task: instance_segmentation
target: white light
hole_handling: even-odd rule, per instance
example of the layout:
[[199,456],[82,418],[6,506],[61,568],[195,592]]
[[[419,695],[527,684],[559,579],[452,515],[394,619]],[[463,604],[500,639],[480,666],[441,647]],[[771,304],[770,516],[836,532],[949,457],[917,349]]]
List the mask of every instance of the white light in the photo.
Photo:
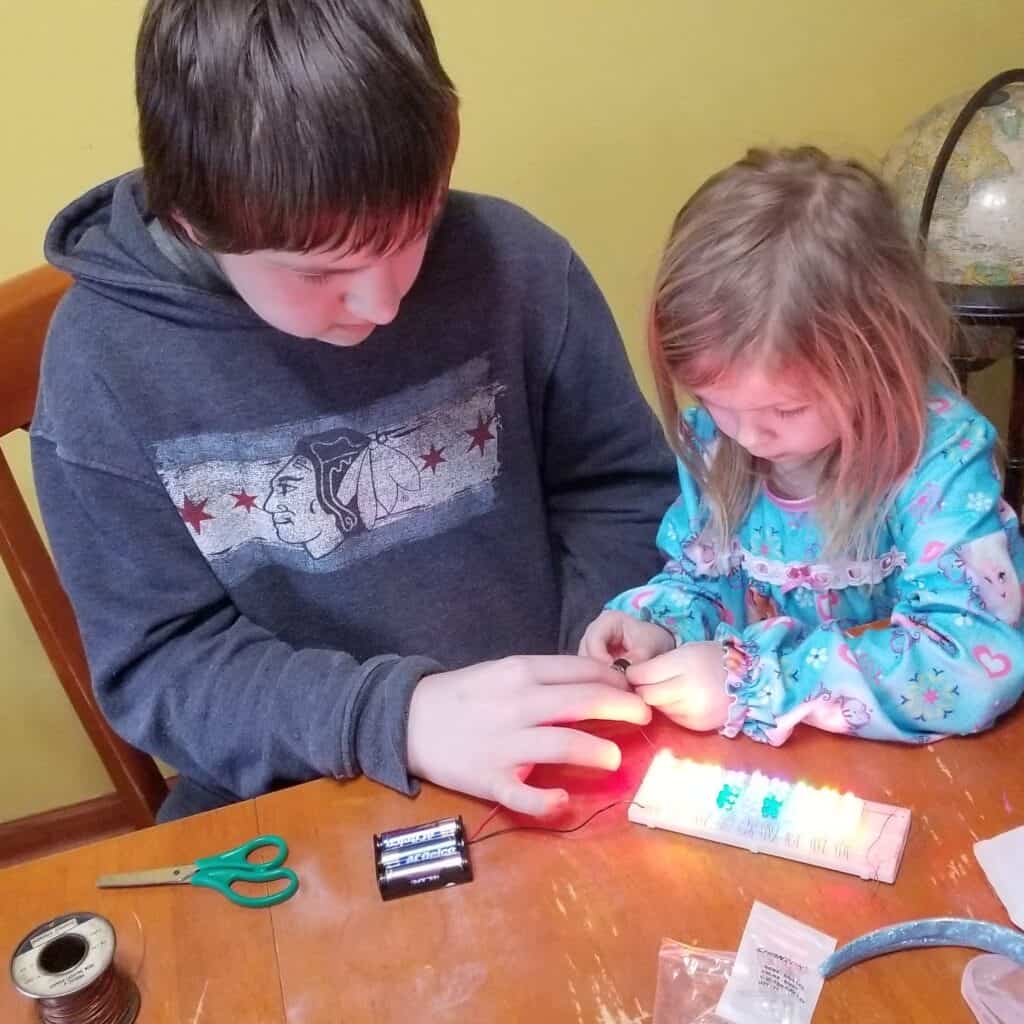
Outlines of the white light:
[[750,774],[724,769],[719,765],[676,759],[669,751],[657,753],[628,810],[628,819],[637,823],[735,847],[889,883],[895,881],[910,827],[910,813],[906,808],[864,801],[852,794],[771,777],[756,771]]
[[636,797],[636,803],[650,809],[677,810],[719,818],[725,816],[759,819],[785,830],[842,840],[857,830],[863,810],[863,801],[852,794],[840,794],[836,789],[812,787],[803,782],[792,783],[757,771],[753,773],[724,769],[718,765],[677,758],[664,749],[656,755]]

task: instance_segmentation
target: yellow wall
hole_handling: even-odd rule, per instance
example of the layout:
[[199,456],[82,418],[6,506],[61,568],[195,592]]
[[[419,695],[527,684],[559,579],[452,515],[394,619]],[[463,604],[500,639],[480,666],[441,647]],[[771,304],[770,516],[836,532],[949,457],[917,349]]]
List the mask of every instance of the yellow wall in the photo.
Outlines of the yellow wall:
[[[576,245],[606,291],[633,352],[638,355],[645,288],[668,222],[682,199],[710,172],[739,155],[746,146],[808,140],[873,160],[911,118],[949,94],[971,88],[998,70],[1021,64],[1024,30],[1017,0],[861,0],[855,4],[826,0],[732,0],[427,0],[443,57],[463,96],[463,145],[456,171],[456,184],[514,198],[566,234]],[[0,93],[4,98],[4,159],[0,161],[0,192],[4,199],[0,277],[38,263],[41,235],[51,213],[80,190],[133,164],[132,44],[142,0],[0,0]],[[0,579],[0,821],[94,795],[109,788],[7,585]],[[24,445],[7,445],[22,476],[28,475]]]

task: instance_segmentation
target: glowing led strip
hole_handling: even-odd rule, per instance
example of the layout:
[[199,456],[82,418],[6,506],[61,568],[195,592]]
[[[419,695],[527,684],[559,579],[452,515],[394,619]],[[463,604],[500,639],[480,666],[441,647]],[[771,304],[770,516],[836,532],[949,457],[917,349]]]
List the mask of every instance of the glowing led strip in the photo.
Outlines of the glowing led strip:
[[891,883],[895,880],[909,828],[910,814],[905,808],[866,802],[853,795],[762,775],[729,770],[717,765],[677,759],[667,749],[656,754],[628,812],[635,822],[817,865]]

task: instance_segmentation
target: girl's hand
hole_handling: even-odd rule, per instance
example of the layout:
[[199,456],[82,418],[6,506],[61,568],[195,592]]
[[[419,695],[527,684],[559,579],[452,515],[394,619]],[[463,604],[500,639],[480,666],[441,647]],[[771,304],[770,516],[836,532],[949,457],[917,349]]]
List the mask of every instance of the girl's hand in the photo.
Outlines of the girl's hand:
[[580,643],[579,654],[607,664],[616,659],[623,658],[635,665],[674,649],[675,640],[671,633],[663,627],[640,620],[619,611],[603,611],[587,628]]
[[714,642],[692,642],[639,665],[632,666],[626,671],[627,679],[647,704],[661,711],[680,726],[697,731],[717,730],[725,724],[732,701],[726,690],[726,669],[723,662],[723,646]]

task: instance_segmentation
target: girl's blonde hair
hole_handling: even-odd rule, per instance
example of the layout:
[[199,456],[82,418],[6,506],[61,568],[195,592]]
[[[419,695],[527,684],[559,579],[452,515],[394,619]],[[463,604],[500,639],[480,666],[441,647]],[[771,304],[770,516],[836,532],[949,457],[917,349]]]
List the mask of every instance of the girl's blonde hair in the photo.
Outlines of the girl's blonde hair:
[[870,558],[882,520],[897,488],[919,458],[925,437],[927,387],[936,377],[955,387],[948,356],[953,327],[949,312],[923,268],[883,181],[856,162],[833,159],[814,147],[769,151],[755,150],[702,185],[676,217],[657,277],[650,317],[649,350],[669,440],[702,487],[711,510],[710,537],[726,545],[748,511],[767,468],[725,435],[707,463],[680,413],[676,389],[699,390],[752,361],[798,372],[810,395],[828,404],[840,434],[825,463],[816,503],[828,553]]

